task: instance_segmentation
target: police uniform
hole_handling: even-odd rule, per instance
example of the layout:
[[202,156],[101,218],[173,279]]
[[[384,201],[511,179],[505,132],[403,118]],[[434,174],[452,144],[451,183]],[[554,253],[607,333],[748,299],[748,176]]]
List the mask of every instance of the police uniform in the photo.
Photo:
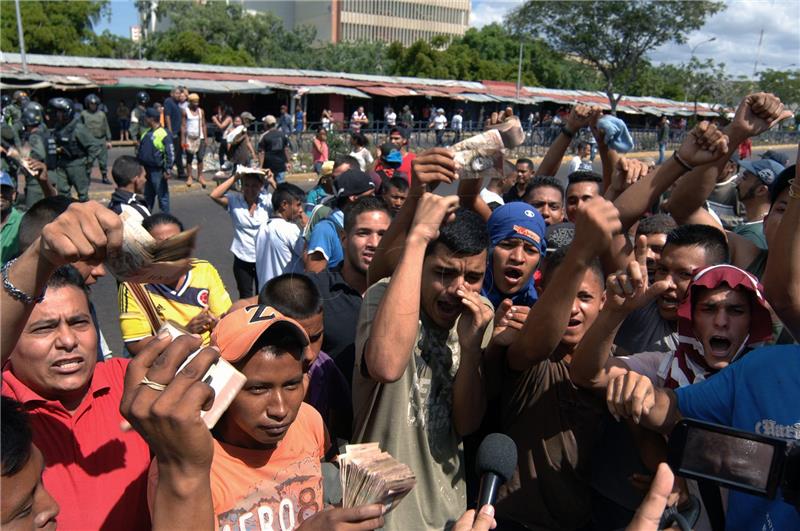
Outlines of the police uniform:
[[[35,160],[42,162],[48,165],[48,170],[55,169],[57,158],[57,150],[54,142],[48,142],[49,134],[45,125],[41,124],[28,134],[27,142],[30,148],[30,157]],[[44,195],[40,185],[36,179],[26,177],[25,190],[25,205],[28,209],[35,203],[44,198]],[[51,184],[56,188],[55,174],[48,171],[48,178]],[[48,153],[48,146],[50,150]]]
[[72,187],[77,189],[79,201],[88,201],[88,190],[90,182],[88,161],[98,157],[101,143],[92,135],[83,123],[80,116],[75,116],[68,124],[52,131],[52,141],[55,142],[57,155],[55,172],[58,191],[59,195],[70,197]]
[[[13,126],[4,121],[0,125],[0,139],[3,147],[7,152],[11,149],[18,149],[21,143],[17,132]],[[4,154],[0,164],[0,168],[11,176],[13,182],[16,187],[19,168],[15,159],[8,157]],[[11,107],[10,105],[7,109]]]
[[107,169],[108,153],[107,144],[112,138],[106,115],[101,109],[94,112],[85,109],[81,113],[81,117],[84,124],[89,131],[99,144],[98,152],[96,157],[89,157],[87,163],[88,170],[90,173],[97,159],[102,178],[107,179]]

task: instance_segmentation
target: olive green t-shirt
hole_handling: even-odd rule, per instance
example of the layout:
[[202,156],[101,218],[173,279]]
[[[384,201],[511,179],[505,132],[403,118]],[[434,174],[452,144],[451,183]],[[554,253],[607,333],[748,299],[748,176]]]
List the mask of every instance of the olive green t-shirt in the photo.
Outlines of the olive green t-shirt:
[[[355,367],[353,376],[354,442],[379,442],[380,448],[411,468],[416,476],[416,486],[386,518],[385,530],[440,530],[450,526],[466,511],[466,490],[462,442],[453,425],[452,416],[453,385],[460,361],[460,348],[455,324],[451,330],[438,329],[421,311],[418,331],[413,352],[403,376],[396,382],[382,385],[369,377],[363,362],[364,350],[378,306],[388,287],[389,279],[383,279],[367,291],[361,308],[357,330]],[[492,332],[489,325],[483,344],[487,344]],[[482,298],[490,308],[492,303]]]
[[99,111],[91,112],[87,110],[81,111],[81,117],[86,127],[93,136],[98,139],[109,140],[111,139],[111,135],[106,115],[103,111]]

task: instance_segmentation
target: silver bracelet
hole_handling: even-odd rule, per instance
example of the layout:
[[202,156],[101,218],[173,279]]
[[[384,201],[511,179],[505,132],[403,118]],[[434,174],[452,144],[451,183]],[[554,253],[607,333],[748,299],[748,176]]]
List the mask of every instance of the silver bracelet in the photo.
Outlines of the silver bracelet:
[[12,284],[9,278],[8,273],[10,266],[16,262],[19,258],[14,258],[6,263],[1,269],[3,286],[6,292],[13,298],[25,304],[34,304],[42,302],[44,298],[44,291],[39,297],[33,297],[25,293]]

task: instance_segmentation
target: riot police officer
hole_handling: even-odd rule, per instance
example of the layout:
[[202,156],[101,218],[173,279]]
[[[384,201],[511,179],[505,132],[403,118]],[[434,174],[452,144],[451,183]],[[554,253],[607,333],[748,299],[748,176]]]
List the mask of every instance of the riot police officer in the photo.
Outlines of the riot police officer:
[[87,201],[90,178],[87,157],[97,157],[100,149],[100,142],[93,137],[81,120],[75,113],[72,101],[62,97],[49,99],[46,111],[47,126],[51,129],[48,139],[48,152],[54,148],[56,153],[55,168],[55,175],[59,194],[69,197],[73,187],[77,190],[79,201]]
[[[30,105],[22,112],[21,122],[24,127],[23,143],[27,142],[30,149],[30,158],[44,163],[50,168],[55,170],[57,163],[57,150],[54,142],[48,142],[48,131],[43,122],[43,116],[37,112],[36,108]],[[30,175],[26,171],[25,190],[25,207],[29,208],[43,197],[42,185],[37,182],[36,176]],[[48,173],[49,182],[54,189],[56,185],[53,177]]]
[[12,96],[12,102],[7,108],[4,116],[10,125],[15,126],[19,132],[19,119],[20,121],[22,111],[29,101],[30,101],[27,93],[22,90],[16,90]]
[[[84,101],[84,109],[81,113],[81,119],[89,131],[100,144],[99,154],[97,160],[101,174],[103,184],[109,184],[107,173],[108,149],[112,148],[110,142],[112,137],[106,114],[100,108],[101,100],[96,94],[89,94]],[[90,157],[88,160],[88,166],[90,174],[96,160]]]
[[132,111],[129,130],[130,138],[136,141],[137,145],[141,139],[141,137],[148,129],[145,123],[145,114],[150,98],[148,93],[140,90],[136,95],[136,105]]

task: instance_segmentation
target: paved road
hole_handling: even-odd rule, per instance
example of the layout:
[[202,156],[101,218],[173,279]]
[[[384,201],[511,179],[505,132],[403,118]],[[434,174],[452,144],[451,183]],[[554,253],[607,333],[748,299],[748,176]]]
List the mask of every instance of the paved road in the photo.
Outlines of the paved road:
[[[227,212],[209,199],[205,193],[195,186],[191,191],[173,194],[171,198],[172,213],[180,219],[186,227],[200,226],[196,256],[208,260],[216,266],[234,301],[238,296],[232,271],[233,255],[228,251],[232,237],[232,228]],[[99,280],[92,290],[92,299],[96,307],[103,332],[114,353],[120,353],[122,343],[118,323],[118,312],[116,282],[113,277],[108,276]],[[796,157],[796,149],[784,149],[783,152],[793,161]],[[313,186],[313,181],[297,182],[306,190]],[[450,193],[455,187],[442,187],[441,193]],[[559,177],[565,177],[565,164],[559,173]],[[595,163],[595,169],[600,170],[599,159]]]

